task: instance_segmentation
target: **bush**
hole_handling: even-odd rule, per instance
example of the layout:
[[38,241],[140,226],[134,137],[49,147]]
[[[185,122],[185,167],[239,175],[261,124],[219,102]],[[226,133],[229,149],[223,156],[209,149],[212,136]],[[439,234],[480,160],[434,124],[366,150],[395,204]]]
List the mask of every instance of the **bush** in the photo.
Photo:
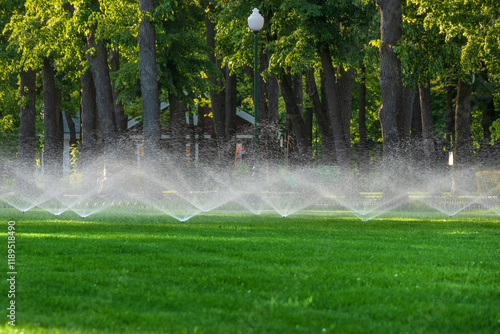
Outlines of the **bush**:
[[477,172],[475,175],[478,191],[481,195],[486,196],[500,196],[500,171],[484,171],[480,172]]

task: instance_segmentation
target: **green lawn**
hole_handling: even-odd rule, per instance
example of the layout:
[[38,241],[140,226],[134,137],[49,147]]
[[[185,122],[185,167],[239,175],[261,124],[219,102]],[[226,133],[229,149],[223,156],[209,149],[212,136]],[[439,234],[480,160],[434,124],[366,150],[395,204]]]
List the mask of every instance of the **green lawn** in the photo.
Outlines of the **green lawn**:
[[289,217],[209,214],[197,216],[184,223],[179,223],[163,214],[101,213],[83,220],[70,212],[58,217],[36,210],[21,214],[9,209],[0,209],[0,248],[4,248],[3,275],[7,277],[7,221],[16,221],[16,328],[7,325],[8,285],[5,279],[0,283],[2,316],[0,333],[306,333],[500,333],[500,223],[493,219],[429,220],[375,219],[365,222],[355,219],[314,216],[293,216]]

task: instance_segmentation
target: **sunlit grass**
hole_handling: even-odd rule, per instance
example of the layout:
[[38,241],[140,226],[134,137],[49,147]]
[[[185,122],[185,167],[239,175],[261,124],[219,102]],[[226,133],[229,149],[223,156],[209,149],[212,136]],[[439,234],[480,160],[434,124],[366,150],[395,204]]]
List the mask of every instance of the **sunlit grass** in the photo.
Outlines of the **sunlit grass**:
[[[3,223],[0,232],[0,245],[7,242],[7,221],[16,220],[16,258],[18,275],[16,285],[17,325],[15,329],[5,324],[0,331],[8,333],[273,333],[322,333],[326,332],[357,333],[404,332],[415,333],[472,332],[485,333],[500,332],[500,253],[498,249],[500,223],[490,218],[440,219],[399,218],[395,215],[363,222],[355,217],[345,218],[308,214],[282,218],[278,215],[202,214],[182,224],[156,210],[144,210],[134,216],[133,212],[105,212],[83,219],[69,211],[57,217],[35,210],[23,214],[4,209],[0,214]],[[1,305],[8,305],[7,295],[3,292]],[[0,291],[7,291],[7,283],[2,280]]]

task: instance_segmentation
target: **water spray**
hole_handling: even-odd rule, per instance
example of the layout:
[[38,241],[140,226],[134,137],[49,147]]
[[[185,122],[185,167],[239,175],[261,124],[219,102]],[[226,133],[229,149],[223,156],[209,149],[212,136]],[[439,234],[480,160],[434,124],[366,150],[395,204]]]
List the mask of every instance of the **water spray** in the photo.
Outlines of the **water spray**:
[[[261,215],[271,214],[285,218],[298,212],[305,213],[310,212],[325,216],[338,215],[348,217],[353,215],[365,223],[406,203],[410,205],[402,206],[401,215],[426,214],[434,215],[437,210],[441,217],[453,217],[461,212],[484,211],[490,210],[492,214],[500,216],[500,200],[498,196],[478,195],[475,189],[456,188],[452,194],[442,190],[449,189],[447,176],[440,179],[438,172],[416,184],[408,181],[408,188],[395,189],[382,178],[375,174],[365,178],[344,180],[344,175],[314,166],[314,174],[309,167],[291,166],[283,169],[273,168],[261,169],[258,180],[251,177],[250,173],[234,176],[234,165],[228,170],[208,166],[196,168],[195,173],[190,169],[165,167],[157,170],[156,174],[144,175],[136,180],[136,168],[125,162],[115,161],[123,171],[107,174],[106,194],[98,194],[95,180],[90,180],[77,191],[63,183],[55,187],[40,187],[32,181],[30,187],[10,193],[1,193],[0,206],[5,203],[23,213],[35,207],[51,212],[58,216],[70,209],[83,218],[107,208],[115,211],[124,209],[135,215],[149,209],[155,209],[173,217],[181,223],[198,214],[210,212],[217,208],[222,211]],[[145,191],[143,177],[163,194],[158,198],[150,198]],[[123,181],[125,175],[133,182]],[[333,184],[341,178],[343,182]],[[36,192],[30,191],[36,187]]]

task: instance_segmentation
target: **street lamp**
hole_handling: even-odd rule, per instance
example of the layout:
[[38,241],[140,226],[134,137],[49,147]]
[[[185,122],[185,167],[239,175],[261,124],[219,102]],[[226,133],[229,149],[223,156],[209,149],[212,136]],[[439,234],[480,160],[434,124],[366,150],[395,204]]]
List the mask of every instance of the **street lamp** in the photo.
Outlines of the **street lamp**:
[[254,119],[254,172],[257,172],[258,148],[258,33],[262,28],[264,24],[264,19],[257,8],[254,8],[252,14],[248,18],[248,25],[250,29],[254,32]]

